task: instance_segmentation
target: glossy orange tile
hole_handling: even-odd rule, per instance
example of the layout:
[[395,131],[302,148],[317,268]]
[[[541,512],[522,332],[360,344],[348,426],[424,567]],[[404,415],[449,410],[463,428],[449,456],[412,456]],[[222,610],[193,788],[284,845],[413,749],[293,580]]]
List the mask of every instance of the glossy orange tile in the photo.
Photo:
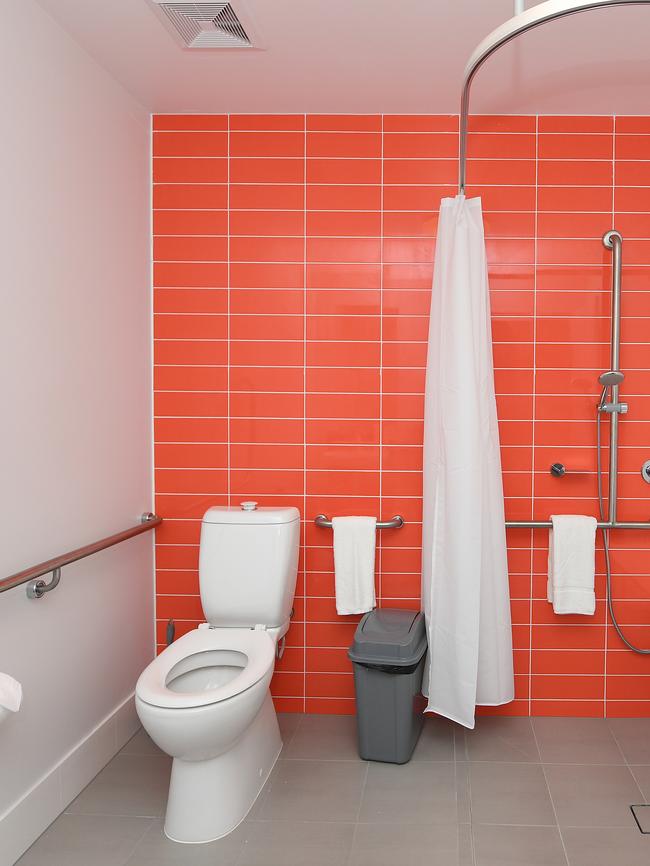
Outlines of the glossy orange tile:
[[152,130],[197,130],[201,131],[210,130],[220,130],[224,131],[228,129],[228,116],[215,114],[154,114],[152,117]]
[[261,237],[266,236],[302,236],[304,232],[304,215],[302,211],[284,210],[273,210],[260,209],[256,210],[231,210],[229,214],[229,227],[231,236],[246,235]]
[[385,159],[396,158],[445,158],[452,159],[457,157],[457,137],[454,133],[438,132],[399,132],[385,131],[384,136],[384,147],[383,154]]
[[[358,617],[342,618],[335,614],[332,533],[312,525],[313,514],[404,514],[405,528],[379,537],[376,587],[382,605],[419,608],[421,559],[423,398],[433,258],[440,196],[456,194],[457,118],[439,116],[313,115],[294,115],[154,117],[157,147],[168,155],[155,157],[155,370],[156,508],[167,520],[158,536],[158,649],[162,649],[167,616],[176,618],[179,635],[201,621],[196,568],[199,519],[209,505],[253,497],[265,505],[296,504],[304,514],[296,615],[272,684],[277,706],[288,711],[354,712],[348,648]],[[523,519],[559,511],[595,513],[595,425],[596,378],[607,365],[611,259],[599,240],[612,221],[625,235],[622,361],[631,411],[620,427],[619,514],[637,520],[646,489],[638,473],[650,431],[650,398],[645,397],[650,350],[646,327],[650,279],[650,204],[646,181],[647,119],[617,118],[616,164],[612,173],[613,119],[609,117],[471,117],[468,193],[482,196],[488,253],[495,371],[507,516]],[[603,559],[600,541],[597,554],[597,612],[594,618],[556,617],[546,601],[547,532],[508,531],[517,699],[505,708],[481,708],[480,714],[650,715],[644,671],[605,622]],[[643,533],[611,534],[616,608],[632,639],[650,644],[650,553]],[[557,481],[547,469],[557,459],[589,473]],[[216,155],[230,128],[231,150]]]
[[458,131],[458,117],[454,115],[394,115],[388,114],[383,116],[383,124],[384,132],[429,132],[446,133]]
[[381,202],[381,187],[377,185],[329,184],[321,184],[311,183],[306,190],[306,201],[308,210],[342,211],[347,210],[380,210]]
[[351,132],[309,131],[307,135],[307,158],[335,157],[376,158],[381,157],[382,137],[379,132]]
[[223,210],[227,208],[228,200],[228,189],[226,184],[213,184],[206,186],[198,184],[155,184],[153,190],[153,205],[155,209],[194,210],[212,209]]
[[178,157],[156,157],[153,162],[153,183],[228,183],[228,158],[211,157],[207,158],[195,157],[190,158]]
[[234,131],[239,130],[268,131],[293,130],[295,131],[304,130],[305,126],[303,114],[231,114],[229,117],[229,128]]
[[234,157],[229,160],[229,180],[233,183],[247,183],[302,184],[304,180],[304,160],[300,158],[280,158]]
[[310,158],[307,162],[306,170],[307,184],[380,184],[382,175],[382,164],[379,159],[359,158],[348,158],[340,157],[335,159],[325,158]]
[[354,132],[377,132],[382,130],[382,115],[362,114],[358,115],[352,114],[308,114],[306,118],[306,127],[308,131],[317,130],[326,130]]
[[228,229],[228,215],[226,210],[202,210],[155,210],[153,214],[153,235],[227,235]]
[[156,314],[179,313],[227,313],[228,307],[228,294],[226,289],[162,288],[154,289]]
[[307,233],[310,238],[323,237],[381,237],[381,215],[377,212],[318,211],[307,213]]
[[[154,410],[157,417],[177,417],[190,419],[194,417],[209,418],[227,418],[228,406],[228,397],[226,392],[219,393],[209,389],[203,392],[186,392],[175,390],[154,392]],[[210,385],[226,384],[226,377],[217,377],[208,381]],[[168,384],[175,384],[173,380]]]
[[348,262],[379,262],[381,257],[381,245],[379,239],[345,237],[347,238],[311,238],[307,240],[306,251],[307,262],[335,262],[339,263]]
[[154,248],[153,253],[154,261],[163,262],[223,262],[228,260],[228,241],[226,237],[214,237],[165,236],[154,238]]
[[157,131],[153,132],[152,151],[154,157],[174,156],[181,157],[226,157],[228,153],[228,138],[227,133],[202,130],[192,131],[175,131],[171,132]]

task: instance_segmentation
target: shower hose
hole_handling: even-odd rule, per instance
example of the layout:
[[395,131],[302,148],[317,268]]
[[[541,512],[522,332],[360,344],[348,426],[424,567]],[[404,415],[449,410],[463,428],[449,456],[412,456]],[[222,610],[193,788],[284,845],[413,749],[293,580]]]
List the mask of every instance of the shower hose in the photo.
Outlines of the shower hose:
[[[629,649],[638,654],[645,655],[650,655],[650,649],[643,649],[636,646],[626,638],[617,620],[614,609],[612,590],[612,577],[609,546],[609,530],[602,528],[606,573],[606,592],[608,608],[611,621],[620,639]],[[601,430],[601,411],[597,410],[597,470],[598,496],[600,519],[604,523],[604,506],[602,488]]]

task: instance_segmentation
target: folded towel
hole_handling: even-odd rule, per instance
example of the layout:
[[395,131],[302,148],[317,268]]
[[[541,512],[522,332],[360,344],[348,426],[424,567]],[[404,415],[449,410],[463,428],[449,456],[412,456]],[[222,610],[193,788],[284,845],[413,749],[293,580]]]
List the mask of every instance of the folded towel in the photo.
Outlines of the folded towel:
[[376,605],[374,577],[376,517],[350,516],[348,517],[334,517],[332,521],[335,571],[335,584],[337,613],[341,615],[364,613],[373,609]]
[[4,673],[0,673],[0,709],[3,708],[12,712],[17,712],[20,706],[22,699],[22,687],[20,683],[12,677]]
[[549,533],[549,548],[547,598],[553,605],[553,609],[556,614],[574,614],[593,615],[595,611],[594,581],[595,577],[595,535],[598,521],[592,517],[573,515],[551,516],[552,528]]

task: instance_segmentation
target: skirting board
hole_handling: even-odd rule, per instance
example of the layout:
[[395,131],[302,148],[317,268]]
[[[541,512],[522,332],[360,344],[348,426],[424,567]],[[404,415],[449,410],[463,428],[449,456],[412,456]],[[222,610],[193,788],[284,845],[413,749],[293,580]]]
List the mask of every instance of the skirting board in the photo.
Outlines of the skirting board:
[[16,861],[135,733],[140,725],[135,710],[133,693],[98,725],[91,733],[69,752],[18,801],[13,808],[0,818],[0,866],[12,866]]

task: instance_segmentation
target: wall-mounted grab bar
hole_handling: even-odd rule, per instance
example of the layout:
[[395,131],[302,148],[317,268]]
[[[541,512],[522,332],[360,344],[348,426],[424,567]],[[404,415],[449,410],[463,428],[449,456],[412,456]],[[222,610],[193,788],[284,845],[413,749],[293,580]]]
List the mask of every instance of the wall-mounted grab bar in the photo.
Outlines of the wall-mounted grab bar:
[[[377,529],[384,529],[401,528],[405,522],[402,516],[396,514],[392,519],[385,521],[379,521],[375,524]],[[324,528],[332,528],[332,522],[326,515],[320,514],[315,517],[314,522],[317,526]]]
[[[142,515],[140,524],[123,531],[104,538],[14,574],[0,581],[0,593],[27,583],[27,595],[31,598],[40,598],[46,593],[58,585],[60,578],[60,571],[62,567],[77,561],[140,534],[148,531],[162,523],[162,518],[152,513],[147,513]],[[52,572],[52,579],[49,584],[38,578]]]
[[[623,377],[617,378],[614,374],[619,372],[619,365],[621,330],[621,314],[622,236],[618,231],[612,230],[605,233],[602,240],[605,247],[613,251],[612,274],[611,358],[609,372],[600,377],[601,383],[609,378],[614,381],[606,381],[606,385],[611,388],[611,403],[606,405],[613,407],[608,410],[610,422],[608,521],[600,520],[597,525],[599,529],[621,529],[650,530],[650,522],[617,521],[618,428],[618,414],[626,410],[625,404],[619,403],[619,384]],[[551,521],[506,521],[506,528],[552,528]],[[556,463],[551,466],[551,473],[561,478],[564,473],[562,464]],[[599,411],[604,410],[606,406],[599,406]],[[553,467],[559,467],[556,472]]]
[[[629,529],[650,530],[650,522],[630,522],[618,521],[614,522],[608,521],[602,521],[597,523],[598,529]],[[544,521],[505,521],[506,528],[552,528],[552,523],[550,520]]]

